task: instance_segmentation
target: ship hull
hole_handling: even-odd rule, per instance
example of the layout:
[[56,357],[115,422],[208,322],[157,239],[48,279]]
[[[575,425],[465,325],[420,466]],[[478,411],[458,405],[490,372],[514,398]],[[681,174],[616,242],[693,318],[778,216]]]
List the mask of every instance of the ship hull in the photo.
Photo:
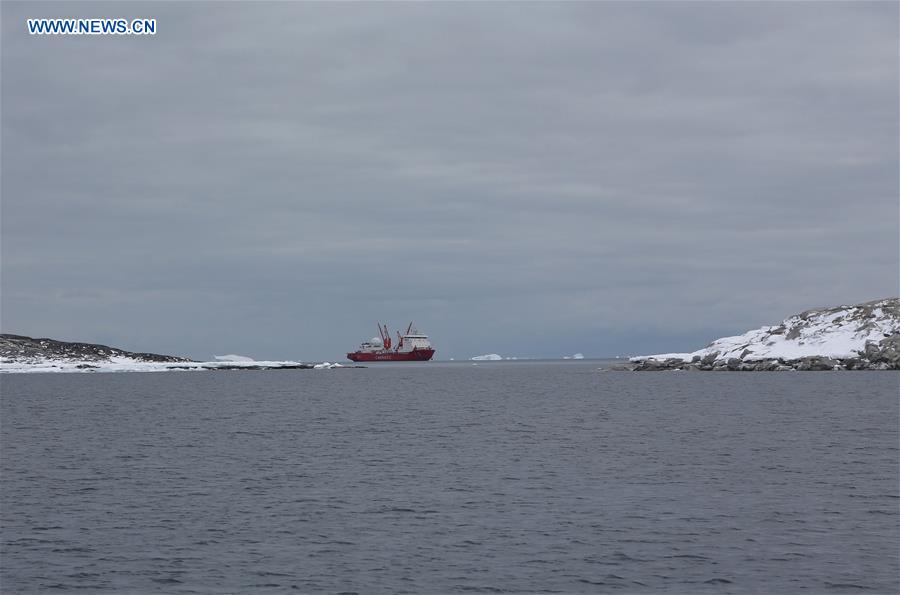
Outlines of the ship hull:
[[415,349],[408,352],[385,351],[381,352],[352,352],[347,354],[347,358],[352,361],[357,362],[402,361],[427,361],[431,359],[435,353],[435,349]]

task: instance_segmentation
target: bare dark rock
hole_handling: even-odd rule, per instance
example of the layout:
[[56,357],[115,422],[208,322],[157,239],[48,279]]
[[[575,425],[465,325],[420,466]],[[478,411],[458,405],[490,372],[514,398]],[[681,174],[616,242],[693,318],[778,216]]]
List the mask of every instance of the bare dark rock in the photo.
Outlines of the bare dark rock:
[[634,371],[658,371],[664,369],[664,363],[657,360],[644,360],[637,362],[634,368]]
[[713,352],[706,355],[701,359],[701,363],[705,365],[712,366],[718,358],[719,354],[718,352]]
[[796,325],[784,336],[788,340],[792,340],[797,339],[800,335],[802,328],[800,325]]

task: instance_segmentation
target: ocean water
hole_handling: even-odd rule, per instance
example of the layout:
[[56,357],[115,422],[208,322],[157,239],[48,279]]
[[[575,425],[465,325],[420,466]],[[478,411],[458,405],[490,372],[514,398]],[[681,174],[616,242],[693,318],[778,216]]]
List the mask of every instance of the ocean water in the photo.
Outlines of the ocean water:
[[597,361],[547,363],[497,362],[371,366],[367,369],[103,374],[9,375],[0,378],[0,592],[235,593],[260,592],[398,593],[402,592],[895,593],[900,589],[900,500],[898,422],[900,375],[894,372],[794,373],[636,373],[599,371]]

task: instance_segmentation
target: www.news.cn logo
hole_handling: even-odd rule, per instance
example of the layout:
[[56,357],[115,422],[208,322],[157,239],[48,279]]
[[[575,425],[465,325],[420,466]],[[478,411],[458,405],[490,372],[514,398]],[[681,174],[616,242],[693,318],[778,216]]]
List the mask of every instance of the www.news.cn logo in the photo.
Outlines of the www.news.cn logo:
[[28,30],[31,35],[156,35],[156,19],[98,19],[42,19],[27,19]]

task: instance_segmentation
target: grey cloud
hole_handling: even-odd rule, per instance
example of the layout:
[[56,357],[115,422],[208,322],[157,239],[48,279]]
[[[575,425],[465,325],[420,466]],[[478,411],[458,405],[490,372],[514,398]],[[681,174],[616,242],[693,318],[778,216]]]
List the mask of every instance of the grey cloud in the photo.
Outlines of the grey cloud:
[[2,319],[4,331],[107,341],[126,348],[168,350],[203,357],[230,352],[266,357],[333,358],[371,333],[372,322],[417,320],[449,358],[493,351],[514,355],[613,354],[664,349],[769,322],[806,307],[896,294],[898,282],[898,107],[897,6],[893,4],[696,3],[426,4],[207,3],[119,5],[114,16],[156,16],[160,33],[144,38],[33,37],[25,34],[25,17],[108,15],[110,4],[3,4]]

